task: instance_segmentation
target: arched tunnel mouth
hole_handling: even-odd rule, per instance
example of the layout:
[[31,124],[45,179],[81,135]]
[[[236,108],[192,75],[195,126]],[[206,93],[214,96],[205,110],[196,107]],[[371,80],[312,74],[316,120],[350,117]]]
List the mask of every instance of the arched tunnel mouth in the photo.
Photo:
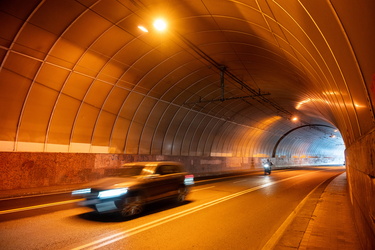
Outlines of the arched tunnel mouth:
[[[338,129],[333,126],[329,125],[319,124],[304,124],[296,127],[288,131],[282,135],[275,145],[272,152],[272,158],[278,158],[287,157],[283,151],[290,152],[295,152],[295,155],[288,155],[288,157],[297,158],[322,158],[322,163],[326,163],[334,165],[339,164],[345,164],[345,144],[342,138],[341,134]],[[297,131],[306,128],[316,130],[320,134],[305,138],[304,135],[307,135],[309,133],[301,134],[296,133]],[[283,150],[279,148],[283,141],[283,140],[287,140],[292,141],[298,141],[294,144],[299,144],[293,151],[294,143],[290,142],[287,144],[292,148],[288,150]],[[302,147],[304,146],[307,148],[298,155],[299,150],[298,147]]]

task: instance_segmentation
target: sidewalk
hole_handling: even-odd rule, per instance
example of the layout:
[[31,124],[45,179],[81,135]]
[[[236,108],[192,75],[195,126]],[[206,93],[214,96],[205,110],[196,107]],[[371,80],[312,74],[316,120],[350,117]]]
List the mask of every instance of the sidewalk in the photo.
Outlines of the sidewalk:
[[343,173],[331,181],[322,193],[317,190],[296,217],[294,221],[285,232],[274,249],[278,250],[289,249],[298,249],[302,250],[311,249],[319,249],[362,250],[359,239],[354,223],[347,182],[346,173]]

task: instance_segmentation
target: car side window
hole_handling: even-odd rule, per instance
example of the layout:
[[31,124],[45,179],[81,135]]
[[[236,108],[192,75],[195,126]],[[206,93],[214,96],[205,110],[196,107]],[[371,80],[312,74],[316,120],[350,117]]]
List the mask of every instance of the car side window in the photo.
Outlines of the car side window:
[[156,171],[155,169],[155,174],[157,174],[161,175],[162,173],[162,169],[160,165],[159,167],[157,167]]
[[157,174],[164,175],[169,174],[178,173],[180,172],[178,167],[174,165],[161,165],[163,166],[159,166],[155,173]]

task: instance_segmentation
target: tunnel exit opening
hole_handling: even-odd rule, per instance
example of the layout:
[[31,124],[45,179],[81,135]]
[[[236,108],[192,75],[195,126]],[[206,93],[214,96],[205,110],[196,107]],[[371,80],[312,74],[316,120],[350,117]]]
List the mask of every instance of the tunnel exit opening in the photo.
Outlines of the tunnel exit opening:
[[[290,130],[281,136],[274,146],[272,153],[272,158],[311,158],[315,158],[317,165],[325,164],[330,165],[332,164],[337,165],[345,164],[345,145],[340,133],[335,127],[327,125],[317,124],[309,124],[297,127]],[[317,132],[311,133],[314,135],[304,136],[307,134],[300,130],[305,128],[313,129]]]

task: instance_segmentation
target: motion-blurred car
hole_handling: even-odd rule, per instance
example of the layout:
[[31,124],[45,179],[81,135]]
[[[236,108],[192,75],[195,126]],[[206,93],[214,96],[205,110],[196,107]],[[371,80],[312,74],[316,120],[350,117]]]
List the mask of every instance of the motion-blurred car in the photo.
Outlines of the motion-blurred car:
[[194,176],[186,172],[182,164],[178,162],[169,162],[137,162],[124,164],[120,168],[114,169],[111,177],[107,177],[94,182],[88,188],[73,191],[71,195],[84,197],[86,199],[78,205],[89,207],[100,213],[120,212],[122,216],[127,217],[139,214],[143,211],[144,205],[150,203],[164,199],[173,198],[178,202],[184,202],[189,192],[189,186],[194,184]]

